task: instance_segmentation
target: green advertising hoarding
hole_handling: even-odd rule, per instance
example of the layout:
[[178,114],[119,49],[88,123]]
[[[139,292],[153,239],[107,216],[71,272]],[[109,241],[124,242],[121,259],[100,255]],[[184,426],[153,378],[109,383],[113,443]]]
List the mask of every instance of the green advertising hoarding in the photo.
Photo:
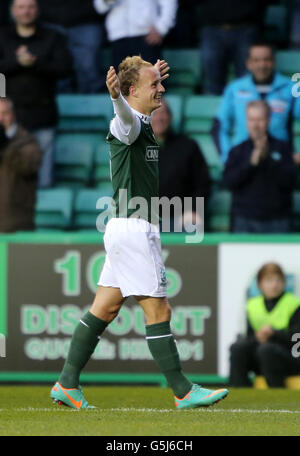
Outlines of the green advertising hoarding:
[[[52,235],[48,242],[30,242],[30,236],[24,244],[21,237],[18,242],[0,243],[1,261],[1,327],[6,336],[6,357],[0,359],[0,380],[52,381],[61,369],[66,356],[73,331],[82,314],[92,305],[99,275],[105,259],[104,244],[94,241],[95,237],[79,237]],[[177,243],[168,242],[162,247],[168,282],[168,295],[172,308],[172,328],[178,347],[185,372],[197,378],[200,374],[208,380],[216,380],[217,364],[217,245],[185,245],[181,240]],[[108,327],[84,371],[83,381],[139,381],[164,383],[152,359],[145,340],[144,317],[142,309],[133,298],[129,298],[124,304],[117,319]]]
[[[0,382],[54,382],[64,362],[73,330],[81,316],[93,301],[96,285],[104,259],[104,251],[101,235],[90,233],[68,233],[47,232],[43,233],[18,233],[10,236],[0,235]],[[255,235],[207,234],[201,244],[186,244],[184,234],[162,235],[162,246],[168,281],[168,295],[173,312],[172,328],[181,356],[183,367],[193,381],[201,383],[226,383],[228,373],[229,347],[240,330],[240,314],[244,308],[247,288],[255,273],[263,262],[276,259],[296,280],[295,292],[300,294],[300,279],[298,272],[298,251],[300,244],[300,235]],[[159,374],[148,350],[144,337],[144,316],[137,302],[130,297],[125,303],[119,316],[106,331],[92,358],[87,365],[81,377],[82,382],[130,383],[134,382],[166,384],[163,376]]]

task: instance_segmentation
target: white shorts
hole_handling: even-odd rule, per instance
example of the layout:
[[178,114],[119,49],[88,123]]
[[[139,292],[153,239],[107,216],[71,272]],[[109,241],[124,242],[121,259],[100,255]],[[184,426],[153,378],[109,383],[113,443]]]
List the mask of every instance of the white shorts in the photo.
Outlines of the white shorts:
[[123,297],[134,296],[165,297],[167,284],[165,268],[162,259],[160,235],[157,227],[142,219],[130,218],[111,218],[107,224],[104,236],[104,244],[106,252],[106,259],[99,280],[98,285],[106,287],[120,288]]

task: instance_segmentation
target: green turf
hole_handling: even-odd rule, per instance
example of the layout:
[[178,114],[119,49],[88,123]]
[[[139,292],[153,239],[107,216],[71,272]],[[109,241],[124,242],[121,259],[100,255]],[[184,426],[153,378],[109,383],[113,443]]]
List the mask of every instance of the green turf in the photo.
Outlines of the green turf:
[[84,387],[84,394],[91,405],[96,405],[99,409],[78,411],[53,404],[49,398],[50,387],[40,386],[0,386],[0,435],[35,435],[80,435],[113,436],[174,436],[251,435],[300,435],[300,391],[282,390],[278,389],[264,391],[248,389],[231,389],[228,398],[213,407],[188,411],[174,411],[172,394],[170,390],[157,387]]

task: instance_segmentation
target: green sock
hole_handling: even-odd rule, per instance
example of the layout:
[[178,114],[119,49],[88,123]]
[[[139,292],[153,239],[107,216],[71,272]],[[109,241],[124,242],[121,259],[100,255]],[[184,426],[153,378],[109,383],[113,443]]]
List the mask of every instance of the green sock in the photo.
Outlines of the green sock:
[[146,337],[150,351],[157,365],[166,378],[176,397],[181,398],[185,396],[192,388],[192,384],[182,373],[180,360],[176,345],[170,327],[170,322],[166,321],[161,323],[146,326]]
[[96,347],[99,341],[99,337],[104,331],[108,323],[98,318],[89,312],[87,312],[82,318],[74,331],[71,342],[68,355],[64,366],[58,381],[59,381],[64,388],[77,388],[79,384],[79,379],[80,373],[90,358]]

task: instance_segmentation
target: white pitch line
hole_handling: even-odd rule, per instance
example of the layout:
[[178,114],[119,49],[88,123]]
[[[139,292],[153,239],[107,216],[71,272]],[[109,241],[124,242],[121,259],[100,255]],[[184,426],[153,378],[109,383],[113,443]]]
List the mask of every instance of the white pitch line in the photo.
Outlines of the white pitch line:
[[261,413],[264,414],[269,413],[273,413],[277,414],[279,413],[296,414],[300,414],[300,410],[290,410],[278,409],[280,410],[270,409],[255,410],[247,409],[211,409],[207,410],[201,409],[202,412],[219,412],[240,413],[248,413],[257,414]]
[[[91,411],[98,412],[128,412],[151,413],[177,413],[188,412],[192,411],[195,413],[199,412],[206,413],[231,413],[235,414],[237,413],[260,414],[278,414],[282,413],[287,414],[300,414],[300,410],[270,409],[263,409],[259,410],[251,409],[221,409],[217,408],[213,409],[201,408],[190,410],[185,410],[165,409],[143,408],[118,408],[106,409],[99,408],[92,410],[86,410],[90,413]],[[78,412],[78,410],[62,407],[57,406],[52,408],[37,408],[31,407],[25,408],[5,409],[1,409],[1,412],[9,411],[22,412]]]
[[[300,414],[300,410],[281,410],[265,409],[261,410],[241,409],[221,409],[215,408],[217,409],[209,408],[211,409],[203,408],[199,408],[197,409],[193,409],[194,412],[213,413],[219,413],[217,412],[226,413],[254,413],[252,414],[259,413],[283,413]],[[165,413],[174,412],[179,413],[193,411],[191,410],[179,410],[179,411],[172,409],[162,409],[140,408],[142,409],[134,408],[114,408],[112,409],[102,409],[101,411],[107,410],[111,411],[130,412],[130,411],[146,413],[149,412],[154,413],[152,412]]]
[[58,407],[57,405],[57,408],[53,407],[54,408],[37,408],[31,407],[25,408],[5,409],[1,409],[4,411],[26,412],[76,412],[79,410],[68,408],[70,407]]

